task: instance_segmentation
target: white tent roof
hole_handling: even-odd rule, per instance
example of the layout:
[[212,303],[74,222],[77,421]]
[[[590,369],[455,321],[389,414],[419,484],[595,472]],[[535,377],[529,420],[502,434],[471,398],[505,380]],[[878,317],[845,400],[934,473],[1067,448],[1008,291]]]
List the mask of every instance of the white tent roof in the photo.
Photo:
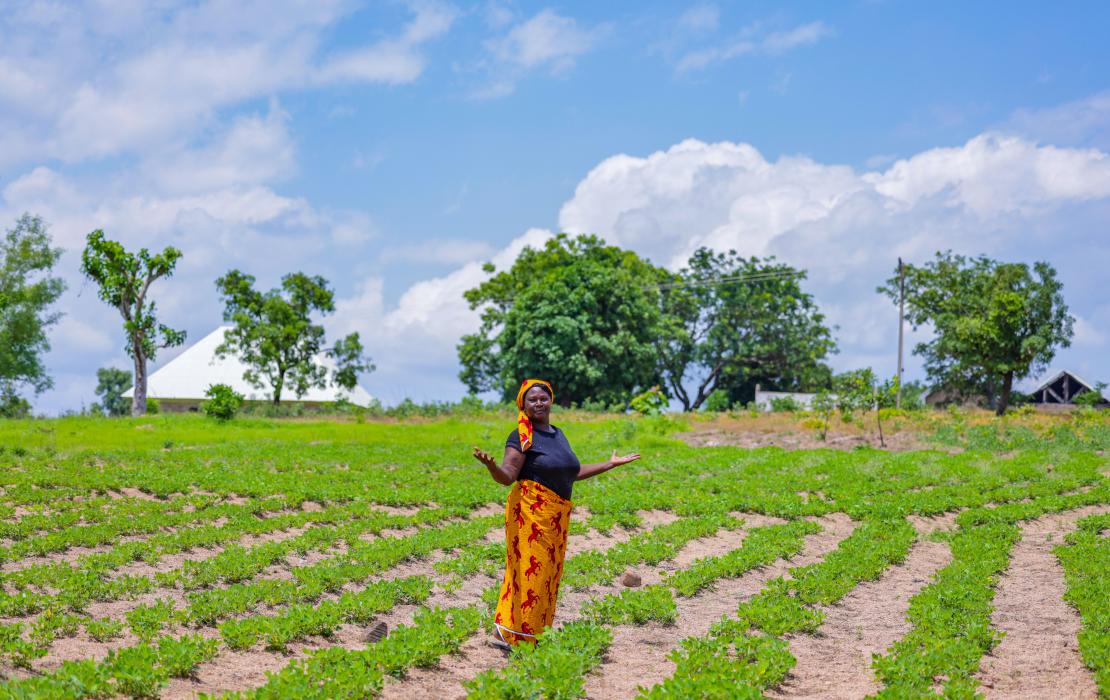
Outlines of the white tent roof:
[[[216,356],[215,350],[223,341],[227,326],[218,328],[149,376],[148,383],[148,397],[160,399],[190,399],[203,400],[208,387],[213,384],[222,383],[230,386],[249,400],[267,400],[272,392],[268,383],[261,389],[255,388],[242,377],[246,367],[237,357],[230,355],[223,359]],[[329,373],[329,385],[323,389],[311,388],[299,398],[287,385],[283,390],[282,401],[330,402],[345,398],[356,405],[367,406],[373,401],[371,395],[358,385],[350,391],[330,385],[330,375],[336,364],[329,358],[319,354],[315,359],[316,363],[327,368]],[[133,386],[122,395],[128,398],[132,396]]]

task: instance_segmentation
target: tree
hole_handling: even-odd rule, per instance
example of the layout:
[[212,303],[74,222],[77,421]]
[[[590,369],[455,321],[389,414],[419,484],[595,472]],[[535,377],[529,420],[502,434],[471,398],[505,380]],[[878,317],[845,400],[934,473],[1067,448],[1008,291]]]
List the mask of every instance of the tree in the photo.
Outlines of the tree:
[[280,287],[263,292],[254,289],[255,278],[234,269],[215,281],[225,307],[223,319],[234,324],[216,350],[220,358],[235,354],[247,367],[243,377],[256,388],[272,390],[271,398],[274,404],[279,403],[285,386],[289,384],[298,398],[313,387],[322,388],[327,385],[327,368],[316,361],[316,356],[323,353],[335,359],[336,369],[332,379],[337,385],[350,390],[356,385],[359,372],[372,372],[373,366],[364,353],[358,333],[349,334],[330,349],[325,348],[325,329],[311,320],[311,313],[334,313],[334,295],[325,278],[298,273],[284,275]]
[[0,415],[24,415],[30,411],[30,404],[18,395],[20,386],[25,384],[37,395],[53,385],[41,358],[51,348],[45,331],[60,319],[61,313],[48,311],[66,289],[65,282],[50,274],[62,252],[60,248],[53,248],[46,226],[41,218],[24,213],[0,242]]
[[[906,318],[914,328],[930,323],[935,332],[933,339],[918,344],[913,351],[925,358],[925,367],[931,381],[963,396],[982,394],[1001,416],[1010,404],[1014,381],[1042,372],[1052,360],[1058,347],[1069,347],[1075,319],[1069,315],[1054,268],[1043,262],[1034,263],[1032,270],[1022,263],[1001,263],[983,256],[969,258],[947,252],[936,254],[936,259],[922,266],[906,266]],[[897,302],[898,296],[897,274],[878,290]]]
[[94,393],[100,398],[99,407],[110,416],[123,416],[129,412],[130,401],[121,395],[131,385],[132,375],[128,371],[116,368],[99,368],[96,373],[98,383]]
[[145,415],[147,408],[147,363],[156,359],[157,350],[181,345],[187,336],[185,332],[172,329],[156,320],[156,303],[148,298],[150,287],[157,279],[171,277],[182,252],[171,246],[154,256],[144,247],[136,254],[127,252],[120,243],[107,239],[102,230],[98,229],[88,235],[87,244],[82,254],[82,272],[99,285],[99,297],[117,309],[123,318],[127,341],[125,349],[131,356],[134,366],[134,389],[131,406],[131,416]]
[[806,274],[774,259],[745,258],[732,251],[720,254],[704,247],[696,251],[679,275],[681,283],[664,290],[663,304],[667,331],[660,336],[659,356],[669,388],[688,410],[697,410],[718,388],[727,391],[731,403],[752,401],[756,383],[785,392],[827,386],[832,374],[823,360],[836,349],[829,330],[811,295],[804,292],[800,283]]
[[662,330],[658,285],[674,277],[630,251],[607,245],[597,236],[560,234],[548,240],[542,249],[524,248],[510,269],[498,272],[488,263],[485,269],[496,274],[464,295],[472,309],[482,308],[480,330],[463,337],[457,349],[462,367],[459,377],[472,393],[494,390],[511,401],[523,377],[538,376],[554,382],[557,402],[566,405],[592,400],[610,404],[627,402],[629,397],[660,383],[655,344]]
[[834,377],[835,404],[844,418],[849,418],[857,411],[865,412],[875,410],[879,438],[881,447],[885,447],[885,439],[882,424],[882,409],[895,407],[899,379],[895,378],[881,382],[870,367],[843,373]]

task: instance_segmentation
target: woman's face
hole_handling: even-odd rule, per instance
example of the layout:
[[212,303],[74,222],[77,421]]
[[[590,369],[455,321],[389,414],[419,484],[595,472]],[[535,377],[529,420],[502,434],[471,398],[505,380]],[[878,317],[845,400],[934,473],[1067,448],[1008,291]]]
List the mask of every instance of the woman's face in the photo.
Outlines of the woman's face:
[[526,415],[531,419],[546,419],[549,415],[551,403],[551,398],[545,390],[539,386],[532,386],[526,393],[524,397],[524,406]]

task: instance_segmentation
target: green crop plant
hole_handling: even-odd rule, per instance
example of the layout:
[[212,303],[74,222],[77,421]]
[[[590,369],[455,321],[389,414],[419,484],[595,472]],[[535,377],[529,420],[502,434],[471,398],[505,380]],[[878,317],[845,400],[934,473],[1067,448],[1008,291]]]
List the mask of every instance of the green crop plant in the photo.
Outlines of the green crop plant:
[[672,593],[666,586],[655,585],[637,589],[629,589],[618,595],[608,595],[600,599],[589,601],[583,608],[582,614],[586,618],[605,625],[640,624],[650,621],[672,624],[677,620],[677,609]]
[[1065,544],[1056,548],[1055,552],[1064,570],[1067,586],[1064,598],[1081,615],[1082,627],[1078,636],[1079,647],[1084,663],[1095,675],[1100,697],[1110,699],[1110,588],[1110,539],[1105,534],[1110,528],[1110,513],[1080,519],[1076,531],[1065,537]]
[[486,671],[465,683],[470,700],[514,700],[518,698],[546,698],[550,700],[569,700],[583,696],[583,675],[600,663],[604,652],[612,641],[611,632],[605,627],[591,622],[577,621],[543,633],[536,644],[519,644],[513,648],[508,666],[500,671]]

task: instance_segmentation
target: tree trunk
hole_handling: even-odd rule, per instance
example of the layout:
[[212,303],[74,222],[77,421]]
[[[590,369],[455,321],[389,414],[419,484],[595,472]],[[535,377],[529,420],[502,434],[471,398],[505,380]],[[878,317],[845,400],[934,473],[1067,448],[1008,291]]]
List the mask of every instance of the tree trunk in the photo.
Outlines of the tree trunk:
[[132,347],[135,377],[131,411],[131,417],[144,416],[146,412],[147,390],[148,386],[147,375],[147,364],[145,355],[138,344],[134,343]]
[[1014,374],[1012,370],[1004,374],[1001,394],[996,411],[997,416],[1004,415],[1010,401]]
[[279,404],[283,387],[284,379],[284,372],[281,372],[273,384],[273,403],[275,406]]

